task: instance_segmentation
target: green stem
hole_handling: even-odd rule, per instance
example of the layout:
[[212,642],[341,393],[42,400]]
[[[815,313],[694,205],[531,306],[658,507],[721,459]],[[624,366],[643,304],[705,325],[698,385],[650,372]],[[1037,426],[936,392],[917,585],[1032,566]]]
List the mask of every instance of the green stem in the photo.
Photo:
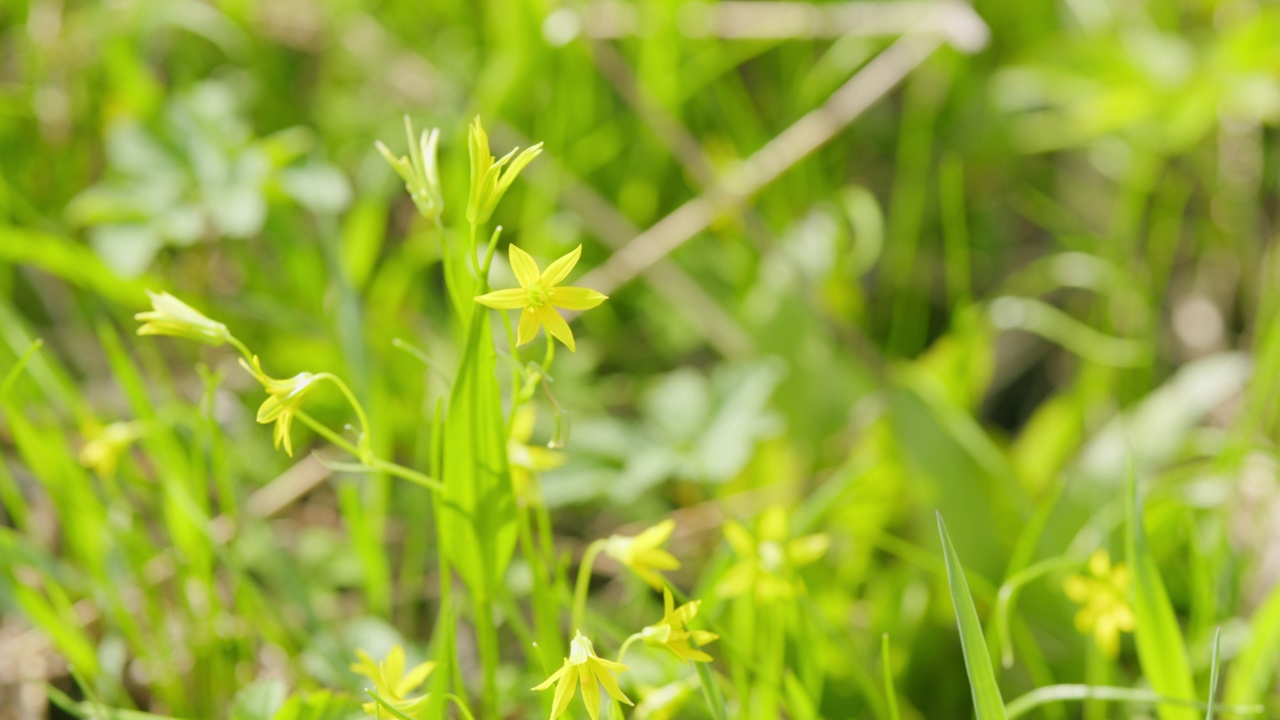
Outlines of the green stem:
[[493,603],[486,597],[477,597],[475,603],[475,612],[477,643],[483,671],[483,692],[482,715],[487,718],[499,718],[498,709],[497,673],[500,660],[496,628],[493,621]]
[[355,411],[361,426],[361,436],[358,443],[359,451],[357,455],[363,463],[369,464],[373,461],[372,452],[370,423],[363,407],[350,388],[341,378],[331,373],[318,373],[315,379],[327,379],[338,387]]
[[[343,471],[356,472],[382,471],[388,474],[428,488],[436,492],[443,492],[444,486],[441,481],[419,472],[393,462],[371,457],[369,462],[356,465],[337,463],[330,463],[330,466]],[[357,447],[311,416],[303,411],[298,411],[297,416],[300,420],[318,434],[334,445],[358,458],[362,453]]]
[[617,662],[621,664],[629,647],[637,641],[642,639],[642,635],[639,633],[635,633],[626,638],[619,650],[616,663]]
[[584,620],[586,598],[589,587],[592,570],[596,557],[605,548],[605,540],[599,539],[590,544],[587,548],[580,563],[575,588],[572,610],[572,627],[575,632],[580,631]]

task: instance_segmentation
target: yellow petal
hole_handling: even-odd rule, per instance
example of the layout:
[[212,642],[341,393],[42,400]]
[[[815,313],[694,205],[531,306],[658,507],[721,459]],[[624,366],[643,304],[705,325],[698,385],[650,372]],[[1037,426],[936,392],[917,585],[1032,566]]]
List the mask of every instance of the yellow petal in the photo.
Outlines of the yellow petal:
[[1109,555],[1106,550],[1098,549],[1091,556],[1088,562],[1088,567],[1090,572],[1094,577],[1101,578],[1105,578],[1110,572],[1111,567]]
[[821,558],[827,551],[831,544],[831,536],[824,534],[815,534],[794,539],[788,545],[788,555],[791,562],[794,566],[802,566],[810,564]]
[[406,696],[423,683],[434,669],[436,663],[428,661],[420,664],[409,670],[399,682],[397,689],[398,694],[402,697]]
[[524,307],[528,301],[528,292],[522,288],[512,288],[491,292],[474,298],[475,302],[496,309],[514,309]]
[[723,529],[725,538],[736,553],[743,558],[753,558],[755,554],[755,543],[746,529],[737,522],[728,521]]
[[544,306],[535,310],[539,323],[553,336],[565,344],[571,352],[576,352],[575,341],[571,330],[566,322],[554,308]]
[[517,337],[517,345],[523,345],[533,340],[536,336],[540,325],[537,314],[532,308],[525,307],[522,313],[519,321]]
[[588,288],[576,287],[554,287],[549,290],[548,295],[550,302],[554,305],[565,309],[578,311],[591,309],[601,304],[608,297],[597,291]]
[[566,710],[573,697],[577,683],[578,669],[566,662],[565,673],[556,688],[551,719],[554,720]]
[[383,663],[384,675],[389,682],[399,681],[404,674],[405,656],[402,646],[396,645],[390,649]]
[[544,287],[551,288],[557,285],[565,279],[579,260],[582,248],[580,244],[577,248],[551,263],[541,275],[540,279]]
[[655,548],[663,544],[672,534],[676,526],[674,519],[668,518],[645,530],[638,534],[634,539],[634,545],[638,548]]
[[554,673],[543,682],[531,689],[534,691],[541,691],[547,689],[561,677],[565,674],[566,670],[570,667],[567,661]]
[[529,254],[512,244],[509,248],[509,261],[515,277],[522,287],[527,289],[536,285],[539,278],[539,272],[536,263]]
[[[608,672],[602,669],[596,673],[596,677],[609,695],[613,698],[628,705],[635,705],[620,689],[615,678]],[[603,660],[601,664],[607,667],[611,665],[616,666],[618,663],[611,663]]]
[[600,703],[600,696],[599,683],[595,673],[588,671],[584,672],[579,672],[580,676],[583,701],[592,720],[598,720]]
[[651,568],[662,570],[677,570],[682,566],[678,559],[664,549],[653,549],[642,552],[638,556],[639,562]]

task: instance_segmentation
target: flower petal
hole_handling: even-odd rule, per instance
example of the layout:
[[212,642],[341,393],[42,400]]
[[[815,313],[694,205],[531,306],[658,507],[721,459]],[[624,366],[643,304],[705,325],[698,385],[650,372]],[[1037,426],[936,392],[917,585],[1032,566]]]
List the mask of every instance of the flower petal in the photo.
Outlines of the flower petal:
[[597,291],[588,288],[576,287],[552,287],[548,293],[549,300],[554,305],[565,309],[579,311],[591,309],[601,304],[608,297]]
[[533,309],[529,307],[525,307],[521,315],[518,327],[517,340],[517,345],[523,345],[533,340],[537,335],[540,324],[537,315]]
[[543,306],[535,310],[538,320],[547,331],[566,345],[571,352],[576,352],[575,341],[571,330],[562,316],[554,308]]
[[655,548],[663,544],[672,534],[676,526],[675,520],[668,518],[646,529],[634,537],[634,544],[639,549],[648,549]]
[[557,285],[565,279],[579,260],[583,248],[580,244],[577,248],[553,262],[542,272],[540,280],[545,287],[551,288]]
[[517,280],[523,288],[530,288],[537,284],[539,277],[539,273],[536,262],[530,255],[512,243],[509,247],[509,261],[513,272]]
[[592,720],[598,720],[599,716],[600,698],[600,686],[596,676],[597,672],[605,672],[602,670],[597,670],[593,673],[591,670],[579,673],[580,677],[583,701]]
[[565,711],[572,700],[577,683],[578,668],[569,664],[566,659],[565,674],[556,688],[551,719],[554,720]]
[[[628,705],[635,705],[620,689],[615,678],[610,673],[603,669],[597,671],[596,675],[600,683],[611,697]],[[616,666],[619,664],[601,660],[601,664],[608,668],[611,665]]]
[[564,675],[569,666],[568,662],[566,661],[559,670],[554,673],[543,682],[531,689],[534,691],[541,691],[547,689],[561,677]]
[[474,298],[475,302],[496,309],[514,309],[524,307],[528,301],[528,292],[522,288],[511,288],[491,292]]

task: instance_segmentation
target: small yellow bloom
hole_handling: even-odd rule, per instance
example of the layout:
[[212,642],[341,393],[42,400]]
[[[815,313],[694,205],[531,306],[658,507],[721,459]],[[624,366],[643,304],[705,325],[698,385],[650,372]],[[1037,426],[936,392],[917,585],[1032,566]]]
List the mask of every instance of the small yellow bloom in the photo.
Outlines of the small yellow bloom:
[[411,120],[405,115],[405,127],[410,156],[397,158],[381,141],[375,143],[377,149],[405,183],[406,188],[420,213],[427,218],[439,217],[443,210],[443,200],[438,171],[437,152],[440,133],[438,129],[424,130],[415,144]]
[[[650,645],[666,647],[683,660],[698,662],[711,662],[714,658],[697,648],[719,639],[717,634],[705,631],[689,630],[686,626],[697,614],[701,601],[697,600],[675,608],[672,594],[669,589],[664,588],[664,616],[658,623],[644,628],[640,634],[646,643]],[[692,638],[694,645],[689,644]]]
[[303,372],[287,379],[275,379],[265,374],[262,370],[258,358],[254,356],[251,365],[242,359],[239,363],[262,384],[268,393],[268,397],[259,408],[256,419],[261,424],[275,423],[274,436],[274,444],[277,449],[283,444],[288,455],[292,457],[293,451],[290,434],[291,423],[299,410],[306,395],[315,387],[322,376],[307,372]]
[[785,508],[775,507],[763,513],[754,537],[740,524],[731,521],[723,528],[726,539],[741,560],[729,569],[719,583],[717,590],[721,597],[734,597],[753,589],[758,600],[765,603],[780,599],[790,599],[803,589],[803,582],[794,574],[797,568],[814,563],[826,553],[831,543],[830,535],[820,534],[791,538]]
[[116,422],[102,428],[88,441],[84,444],[79,454],[79,461],[83,466],[93,469],[100,477],[109,478],[114,476],[120,458],[132,443],[144,435],[145,426],[138,422]]
[[229,338],[230,334],[226,326],[205,316],[168,293],[154,293],[147,291],[152,303],[152,310],[136,314],[135,319],[144,323],[137,331],[138,335],[163,335],[183,338],[213,346],[223,345]]
[[578,633],[571,643],[570,656],[565,658],[561,668],[532,690],[542,691],[556,684],[551,720],[555,720],[566,710],[574,695],[577,685],[581,685],[583,701],[592,720],[598,720],[600,701],[599,687],[603,685],[609,696],[628,705],[634,705],[632,701],[623,694],[611,672],[621,672],[627,669],[625,665],[600,658],[595,652],[589,639]]
[[[360,661],[349,666],[352,671],[371,680],[378,694],[391,706],[407,715],[413,716],[424,706],[428,698],[427,694],[409,698],[412,692],[424,683],[435,667],[435,662],[423,662],[405,672],[405,652],[397,644],[389,652],[385,659],[380,663],[375,662],[365,650],[355,651]],[[372,716],[378,715],[379,710],[376,702],[370,702],[363,705],[365,712]]]
[[526,405],[519,410],[513,420],[508,445],[508,456],[515,496],[531,504],[539,504],[540,500],[533,485],[533,476],[538,473],[559,467],[567,461],[565,454],[542,446],[529,444],[533,433],[535,417],[535,412],[532,407]]
[[1079,574],[1068,577],[1064,583],[1064,591],[1071,600],[1082,605],[1075,618],[1076,628],[1082,633],[1091,634],[1100,649],[1108,656],[1113,657],[1119,654],[1120,632],[1134,632],[1136,618],[1128,602],[1128,596],[1131,574],[1126,564],[1120,563],[1113,566],[1106,550],[1098,549],[1088,560],[1088,575]]
[[571,330],[556,308],[579,311],[594,308],[608,298],[600,292],[586,288],[558,286],[570,273],[580,257],[581,246],[552,263],[545,271],[540,272],[534,259],[515,245],[509,245],[509,256],[511,267],[521,287],[495,291],[476,297],[476,302],[494,309],[522,309],[518,327],[517,345],[522,345],[534,339],[540,327],[545,327],[550,334],[565,344],[571,351],[575,351],[575,341]]
[[660,547],[671,535],[675,528],[675,520],[667,519],[633,537],[614,535],[606,540],[604,551],[607,555],[631,570],[655,589],[663,588],[666,583],[659,571],[672,571],[680,569],[681,564],[674,556]]

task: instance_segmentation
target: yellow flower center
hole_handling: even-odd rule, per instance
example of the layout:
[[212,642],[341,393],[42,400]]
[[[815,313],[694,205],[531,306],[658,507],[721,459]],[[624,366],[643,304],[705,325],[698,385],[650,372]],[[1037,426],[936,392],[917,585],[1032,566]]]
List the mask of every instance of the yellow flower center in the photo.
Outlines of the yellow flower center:
[[540,284],[536,284],[531,287],[527,288],[528,306],[532,308],[539,308],[549,304],[549,291]]

